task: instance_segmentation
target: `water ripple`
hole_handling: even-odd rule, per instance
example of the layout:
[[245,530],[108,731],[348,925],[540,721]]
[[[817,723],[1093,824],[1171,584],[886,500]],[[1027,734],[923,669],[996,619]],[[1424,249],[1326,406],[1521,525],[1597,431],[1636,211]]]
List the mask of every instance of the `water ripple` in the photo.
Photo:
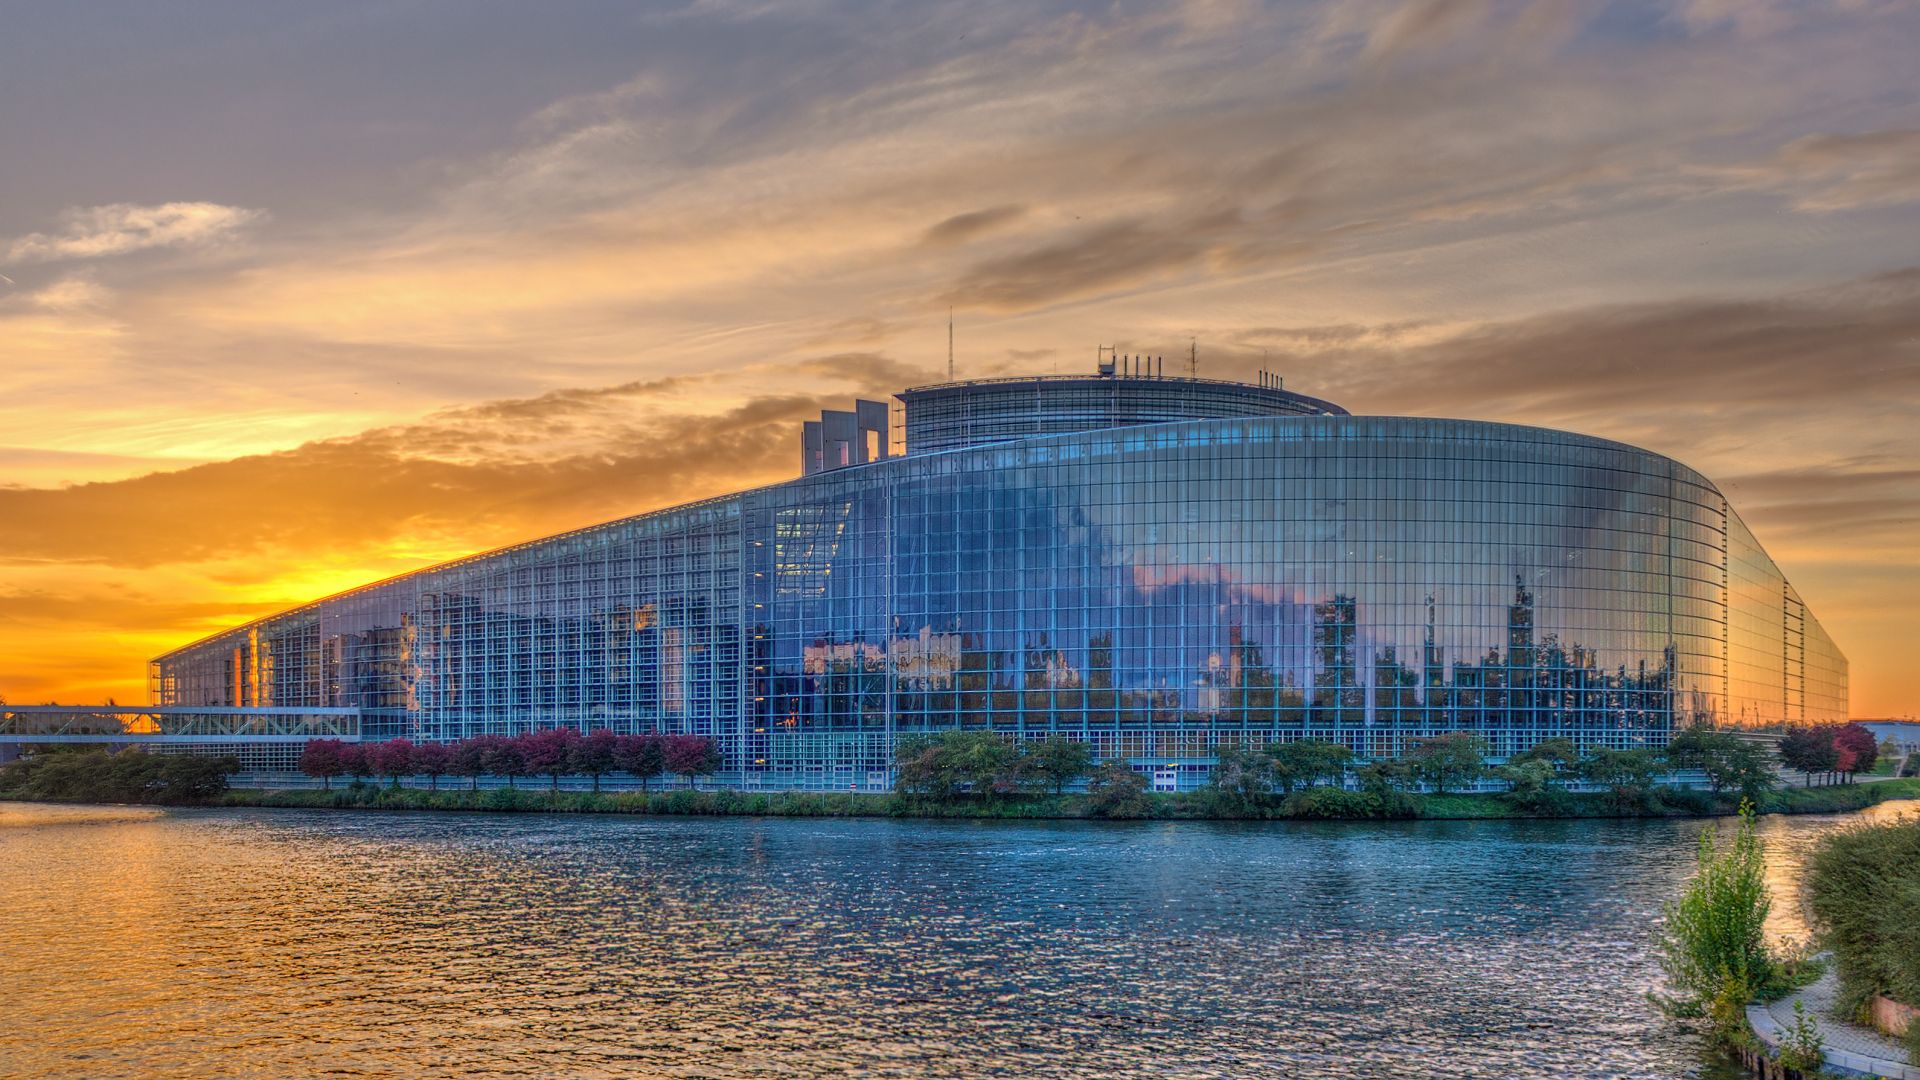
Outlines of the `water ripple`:
[[[1702,1076],[1700,1047],[1644,1002],[1656,979],[1648,931],[1693,858],[1700,822],[1481,822],[1380,824],[1141,824],[663,819],[0,806],[0,960],[10,1017],[0,1036],[0,1074],[79,1077],[357,1075],[767,1077]],[[1813,838],[1840,819],[1769,819],[1763,826],[1781,886]],[[1791,895],[1779,905],[1779,932],[1804,933]]]

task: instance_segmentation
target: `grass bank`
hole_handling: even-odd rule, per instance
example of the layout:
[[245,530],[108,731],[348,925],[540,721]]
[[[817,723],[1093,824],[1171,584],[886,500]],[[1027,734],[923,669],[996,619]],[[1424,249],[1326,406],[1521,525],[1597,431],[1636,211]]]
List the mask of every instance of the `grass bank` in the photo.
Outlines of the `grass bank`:
[[[736,816],[1069,819],[1098,817],[1089,798],[1079,794],[1010,796],[993,799],[940,801],[897,794],[786,792],[763,793],[680,789],[651,792],[552,792],[535,788],[433,791],[366,785],[324,790],[231,790],[208,804],[243,807]],[[1648,806],[1623,810],[1602,794],[1569,794],[1555,814],[1525,810],[1499,794],[1410,795],[1404,809],[1384,816],[1446,820],[1557,817],[1722,816],[1738,811],[1731,798],[1715,799],[1702,792],[1671,792]],[[1759,807],[1760,813],[1834,813],[1858,810],[1889,800],[1920,799],[1920,778],[1831,787],[1786,789],[1770,794]],[[1205,792],[1147,795],[1144,816],[1153,819],[1278,819],[1341,816],[1323,811],[1291,814],[1285,804],[1223,807]]]

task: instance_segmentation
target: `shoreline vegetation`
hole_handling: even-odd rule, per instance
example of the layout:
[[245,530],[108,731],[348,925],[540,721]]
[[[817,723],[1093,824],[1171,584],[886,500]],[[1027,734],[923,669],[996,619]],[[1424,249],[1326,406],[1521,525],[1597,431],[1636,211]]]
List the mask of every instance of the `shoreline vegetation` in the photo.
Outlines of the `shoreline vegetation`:
[[[992,801],[937,801],[898,793],[812,792],[757,792],[679,789],[663,792],[587,792],[499,788],[477,791],[365,786],[332,790],[230,790],[210,805],[305,808],[735,816],[1172,820],[1439,820],[1734,816],[1739,810],[1724,799],[1707,801],[1704,792],[1678,792],[1678,805],[1624,812],[1603,793],[1572,793],[1563,809],[1547,815],[1517,807],[1501,793],[1413,795],[1399,813],[1380,812],[1365,801],[1345,801],[1339,806],[1314,805],[1323,799],[1269,807],[1223,808],[1210,804],[1204,792],[1143,794],[1144,812],[1119,816],[1100,813],[1093,796],[1080,794],[1012,796]],[[1759,814],[1839,813],[1861,810],[1892,799],[1920,799],[1920,780],[1911,779],[1856,785],[1784,790],[1760,804]]]
[[[1652,999],[1673,1017],[1700,1021],[1709,1038],[1737,1054],[1750,1071],[1769,1077],[1806,1078],[1830,1076],[1827,1037],[1836,1030],[1853,1029],[1847,1040],[1856,1067],[1865,1053],[1859,1036],[1875,1030],[1902,1041],[1907,1062],[1920,1067],[1920,1020],[1910,1019],[1920,1003],[1920,819],[1855,823],[1820,840],[1804,870],[1806,905],[1813,941],[1769,944],[1764,926],[1773,901],[1752,807],[1744,802],[1731,844],[1718,842],[1713,829],[1701,833],[1697,872],[1669,907],[1656,939],[1667,988]],[[1749,1006],[1781,1002],[1792,994],[1792,1023],[1781,1024],[1778,1011],[1765,1039],[1749,1017]],[[1829,1008],[1807,1009],[1808,997],[1796,993],[1820,980],[1830,966],[1837,974],[1838,994]]]
[[[299,765],[322,789],[228,788],[239,763],[231,757],[55,748],[0,768],[0,798],[37,801],[312,808],[630,814],[1075,819],[1360,820],[1726,816],[1749,804],[1761,813],[1846,812],[1894,799],[1920,798],[1920,778],[1800,787],[1782,782],[1781,766],[1845,777],[1875,769],[1878,749],[1864,730],[1850,724],[1823,733],[1792,732],[1777,756],[1753,741],[1701,727],[1681,730],[1662,751],[1594,748],[1581,754],[1569,739],[1548,739],[1495,764],[1488,761],[1485,742],[1466,731],[1413,740],[1402,757],[1362,761],[1345,745],[1313,738],[1259,747],[1219,745],[1206,784],[1184,792],[1151,792],[1146,774],[1122,759],[1097,763],[1088,743],[1057,737],[1014,741],[992,731],[956,730],[900,738],[894,763],[897,782],[892,792],[757,790],[698,786],[726,765],[713,740],[701,736],[541,730],[510,738],[486,735],[451,743],[309,741]],[[599,790],[608,775],[641,781],[641,790]],[[1682,770],[1705,777],[1706,790],[1672,784]],[[592,779],[592,791],[561,786],[561,778]],[[685,787],[652,790],[665,776],[679,776]],[[482,778],[508,786],[481,788]]]

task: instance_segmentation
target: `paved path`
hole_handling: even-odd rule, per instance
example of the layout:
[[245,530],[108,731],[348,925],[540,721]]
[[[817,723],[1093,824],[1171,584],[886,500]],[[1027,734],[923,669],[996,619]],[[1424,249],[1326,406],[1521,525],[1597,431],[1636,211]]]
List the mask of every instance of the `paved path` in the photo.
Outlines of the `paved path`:
[[1775,1048],[1794,1022],[1794,1002],[1801,1001],[1807,1014],[1817,1021],[1825,1045],[1827,1065],[1856,1073],[1896,1080],[1920,1080],[1920,1065],[1907,1064],[1904,1044],[1872,1029],[1839,1020],[1832,1011],[1838,990],[1837,974],[1831,968],[1814,984],[1769,1005],[1748,1006],[1748,1018],[1757,1035],[1771,1048]]

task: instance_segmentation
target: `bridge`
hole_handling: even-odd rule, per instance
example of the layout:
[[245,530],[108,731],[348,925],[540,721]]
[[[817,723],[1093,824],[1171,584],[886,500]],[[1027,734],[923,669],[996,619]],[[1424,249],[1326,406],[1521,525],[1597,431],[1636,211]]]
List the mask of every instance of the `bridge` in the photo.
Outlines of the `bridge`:
[[360,712],[357,708],[166,706],[0,706],[0,746],[40,744],[192,745],[197,744],[293,744],[324,738],[353,742],[360,741]]

